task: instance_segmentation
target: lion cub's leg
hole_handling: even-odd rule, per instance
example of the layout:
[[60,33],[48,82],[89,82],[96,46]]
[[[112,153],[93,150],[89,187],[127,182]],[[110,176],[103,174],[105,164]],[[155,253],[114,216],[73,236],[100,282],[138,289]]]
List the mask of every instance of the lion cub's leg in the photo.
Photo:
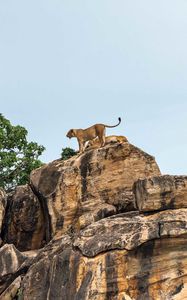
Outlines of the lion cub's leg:
[[101,147],[104,147],[105,145],[105,135],[103,135],[102,140]]

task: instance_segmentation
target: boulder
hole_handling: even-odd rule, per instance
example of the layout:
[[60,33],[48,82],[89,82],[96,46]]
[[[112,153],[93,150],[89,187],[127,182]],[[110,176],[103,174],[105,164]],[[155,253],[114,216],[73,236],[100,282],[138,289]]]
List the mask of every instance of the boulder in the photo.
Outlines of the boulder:
[[[49,248],[45,247],[45,255],[42,256],[42,251],[23,279],[22,286],[23,300],[63,299],[70,300],[107,300],[105,299],[118,300],[128,299],[135,300],[183,300],[187,298],[187,245],[186,241],[187,231],[186,221],[187,209],[181,209],[174,211],[165,211],[152,214],[140,215],[133,213],[127,213],[107,218],[90,225],[85,229],[81,231],[79,237],[75,238],[72,245],[67,237],[61,238],[52,243]],[[53,252],[53,244],[55,248]]]
[[187,234],[187,209],[177,209],[175,210],[169,210],[147,215],[135,213],[126,213],[106,218],[90,225],[85,229],[81,231],[79,237],[75,241],[73,245],[81,251],[84,256],[93,257],[103,252],[115,249],[119,249],[132,250],[137,248],[141,245],[148,241],[165,237],[175,237]]
[[24,186],[18,186],[15,191],[10,194],[7,201],[7,207],[5,219],[3,229],[3,239],[4,243],[8,243],[13,244],[21,251],[36,249],[42,247],[45,241],[45,226],[43,212],[39,201],[37,197],[33,193],[28,184]]
[[[36,253],[29,254],[25,253],[22,253],[16,249],[14,245],[10,244],[5,244],[4,246],[0,248],[0,294],[5,291],[5,290],[19,275],[23,273],[27,270],[29,265],[30,265],[31,261],[36,254]],[[8,290],[7,292],[7,296],[9,294]]]
[[0,296],[0,300],[10,300],[15,299],[16,295],[17,294],[21,284],[21,276],[20,276],[16,278],[10,285]]
[[161,176],[155,176],[150,178],[140,179],[134,183],[134,191],[138,210],[142,212],[146,212],[153,211],[170,209],[179,208],[187,208],[187,176],[180,176],[165,175]]
[[6,205],[7,201],[6,194],[3,189],[0,189],[0,246],[2,242],[1,235],[2,225],[5,213]]
[[4,246],[0,248],[0,275],[1,277],[11,273],[15,273],[27,257],[19,251],[17,250],[13,244],[5,244]]
[[58,160],[33,171],[30,178],[32,187],[35,193],[43,204],[45,215],[46,224],[48,229],[46,235],[50,238],[55,236],[57,237],[67,232],[72,232],[77,231],[102,218],[104,218],[113,214],[132,210],[136,210],[135,200],[132,188],[134,183],[137,179],[155,175],[160,175],[160,170],[153,157],[127,142],[118,142],[109,144],[102,148],[89,150],[82,154],[73,157],[66,161]]
[[39,300],[107,300],[182,300],[187,299],[187,213],[186,184],[187,176],[177,176],[161,175],[154,158],[119,137],[103,147],[90,149],[65,161],[57,160],[32,172],[29,185],[18,187],[12,194],[8,196],[2,231],[3,242],[13,242],[18,249],[11,245],[4,245],[0,250],[0,299]]

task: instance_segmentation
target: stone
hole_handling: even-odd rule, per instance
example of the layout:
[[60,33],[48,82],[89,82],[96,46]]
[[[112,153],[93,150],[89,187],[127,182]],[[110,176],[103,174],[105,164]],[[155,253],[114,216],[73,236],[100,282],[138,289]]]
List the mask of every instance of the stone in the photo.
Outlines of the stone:
[[21,276],[20,276],[16,278],[11,284],[0,296],[0,300],[10,300],[15,299],[16,294],[18,293],[18,289],[20,288],[21,282]]
[[180,176],[165,175],[161,176],[155,176],[150,178],[140,179],[134,183],[134,190],[136,201],[137,207],[139,211],[144,212],[154,211],[161,210],[179,208],[187,208],[187,176]]
[[108,144],[102,148],[89,150],[81,155],[74,156],[66,161],[58,160],[33,171],[30,178],[32,188],[35,193],[43,204],[47,231],[46,235],[51,239],[55,236],[58,237],[68,232],[76,232],[94,222],[98,220],[109,216],[113,214],[132,210],[136,209],[134,196],[132,188],[135,181],[148,176],[160,175],[160,170],[153,157],[127,142],[116,142]]
[[[26,253],[22,253],[18,250],[17,250],[13,244],[6,244],[0,248],[0,295],[20,274],[24,273],[24,266],[29,265],[32,259],[36,254],[37,253],[32,253],[32,255]],[[25,265],[23,264],[26,263]],[[21,270],[22,267],[22,272]]]
[[5,213],[6,206],[7,202],[7,199],[6,194],[3,189],[0,189],[0,246],[2,241],[1,237],[1,233],[2,225]]
[[185,299],[187,291],[187,245],[186,241],[187,237],[187,209],[183,208],[152,213],[140,214],[137,212],[129,212],[109,217],[96,222],[81,231],[78,236],[72,239],[66,235],[56,240],[50,242],[44,249],[44,255],[42,255],[43,250],[40,250],[40,255],[35,258],[35,262],[30,268],[23,280],[22,284],[23,300],[61,299],[72,300],[104,300],[108,299],[115,300],[131,299],[136,300],[161,300],[165,299],[170,300],[181,300]]
[[58,298],[61,293],[63,294],[62,290],[64,290],[64,284],[66,281],[66,277],[71,274],[67,274],[69,268],[66,264],[70,262],[67,259],[67,254],[71,249],[72,244],[71,239],[67,234],[57,239],[51,241],[44,248],[40,250],[38,254],[34,259],[32,265],[23,280],[21,287],[24,296],[23,299],[39,299],[53,299],[58,300],[67,298]]
[[29,185],[24,186],[18,186],[15,191],[10,194],[7,200],[7,209],[3,229],[3,233],[2,238],[5,243],[11,243],[15,245],[18,250],[23,251],[42,248],[45,240],[45,226],[43,212],[39,201],[37,197],[33,193]]
[[13,244],[6,244],[0,248],[0,275],[1,277],[11,273],[15,273],[27,257],[19,251],[17,250]]
[[0,300],[11,299],[18,300],[63,300],[182,300],[187,299],[187,227],[186,182],[187,176],[177,176],[161,175],[154,158],[129,143],[125,140],[112,139],[104,148],[87,149],[83,154],[73,157],[66,161],[57,160],[32,172],[29,185],[16,188],[14,193],[8,196],[2,231],[3,242],[12,241],[17,245],[5,245],[0,248]]
[[149,215],[139,214],[135,212],[133,213],[126,213],[106,218],[90,225],[79,233],[81,234],[75,240],[73,245],[81,251],[84,256],[93,257],[106,251],[110,251],[116,249],[132,250],[137,248],[141,245],[148,241],[165,237],[175,237],[187,234],[187,209],[177,209],[175,210],[168,210]]

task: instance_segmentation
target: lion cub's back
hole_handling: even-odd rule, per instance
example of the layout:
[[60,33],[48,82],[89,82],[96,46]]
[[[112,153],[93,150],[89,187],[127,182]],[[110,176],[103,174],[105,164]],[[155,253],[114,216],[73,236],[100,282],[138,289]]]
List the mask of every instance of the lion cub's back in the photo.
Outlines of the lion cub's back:
[[[110,136],[106,136],[105,139],[105,146],[106,144],[115,143],[123,143],[128,142],[128,139],[124,136],[118,136],[112,135]],[[98,137],[96,138],[88,143],[87,148],[92,149],[90,148],[95,148],[100,147],[100,142],[98,138]]]

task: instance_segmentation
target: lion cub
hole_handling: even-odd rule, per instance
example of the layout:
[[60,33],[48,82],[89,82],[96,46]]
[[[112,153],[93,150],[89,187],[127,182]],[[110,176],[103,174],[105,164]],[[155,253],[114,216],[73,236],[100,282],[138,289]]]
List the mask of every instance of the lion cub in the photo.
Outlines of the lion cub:
[[[128,142],[127,138],[124,136],[116,136],[112,135],[110,136],[106,136],[105,139],[105,145],[111,143],[123,143]],[[89,141],[87,145],[86,146],[86,150],[89,149],[98,148],[99,146],[99,140],[100,139],[96,138],[93,140]]]

